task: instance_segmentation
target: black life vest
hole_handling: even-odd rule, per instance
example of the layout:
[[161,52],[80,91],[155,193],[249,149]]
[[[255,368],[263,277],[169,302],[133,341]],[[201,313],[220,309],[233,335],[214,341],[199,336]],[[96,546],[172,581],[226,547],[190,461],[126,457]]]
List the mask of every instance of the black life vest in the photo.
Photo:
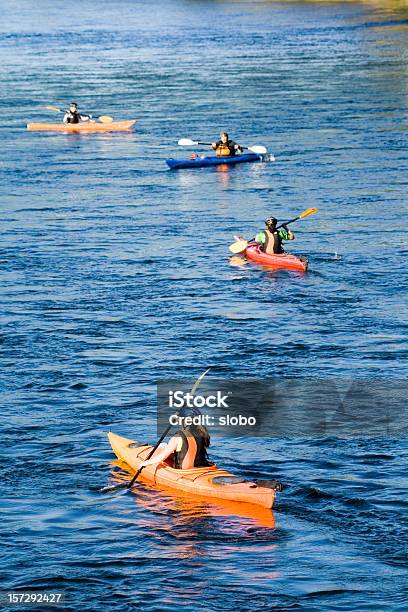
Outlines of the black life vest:
[[[265,253],[270,252],[268,253],[274,252],[272,253],[280,254],[285,253],[282,244],[282,239],[278,231],[274,231],[273,233],[269,231],[264,230],[265,240],[262,246],[262,249]],[[270,242],[273,238],[273,245],[270,246]],[[271,246],[273,247],[271,251]]]
[[67,113],[66,122],[72,124],[76,124],[80,122],[81,120],[81,115],[77,111],[73,112],[68,111],[70,112]]
[[197,467],[206,467],[212,464],[208,460],[206,447],[204,443],[204,438],[201,436],[195,436],[190,432],[179,431],[176,435],[182,438],[182,447],[180,451],[174,451],[174,468],[179,469],[185,469],[192,466]]

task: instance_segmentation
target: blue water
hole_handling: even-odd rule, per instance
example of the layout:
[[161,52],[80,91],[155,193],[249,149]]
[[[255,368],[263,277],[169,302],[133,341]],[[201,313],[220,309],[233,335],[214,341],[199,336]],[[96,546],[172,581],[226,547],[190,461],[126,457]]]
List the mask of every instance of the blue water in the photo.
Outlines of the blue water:
[[[204,502],[189,503],[139,484],[134,493],[103,495],[98,490],[110,481],[112,454],[105,435],[108,430],[139,439],[155,440],[156,380],[171,377],[194,378],[210,365],[216,378],[298,377],[397,380],[407,375],[406,253],[408,10],[399,5],[248,2],[84,0],[73,7],[61,1],[3,0],[0,10],[1,268],[2,472],[1,568],[3,589],[65,590],[67,610],[407,610],[407,442],[395,439],[337,440],[232,439],[212,442],[212,457],[221,465],[249,478],[280,478],[288,485],[267,517],[233,513]],[[312,205],[320,212],[294,226],[296,240],[289,248],[310,258],[310,273],[266,272],[250,264],[242,268],[230,266],[227,247],[236,232],[251,237],[270,213],[287,220]],[[168,172],[163,159],[190,155],[195,150],[176,147],[179,137],[213,140],[222,128],[243,145],[264,144],[276,157],[276,162],[221,169]],[[64,106],[73,98],[84,112],[138,120],[134,134],[71,135],[25,131],[26,121],[60,121],[60,116],[45,110],[46,105]]]

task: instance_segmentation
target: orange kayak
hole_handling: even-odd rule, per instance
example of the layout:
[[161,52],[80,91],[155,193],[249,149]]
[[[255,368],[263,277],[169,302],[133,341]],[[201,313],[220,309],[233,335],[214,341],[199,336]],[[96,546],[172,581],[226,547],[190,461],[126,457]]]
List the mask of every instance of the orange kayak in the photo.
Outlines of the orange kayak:
[[[146,483],[156,485],[163,488],[181,491],[190,495],[255,504],[267,508],[272,508],[275,497],[275,491],[271,488],[258,486],[253,482],[246,481],[214,465],[209,467],[186,469],[175,469],[166,462],[155,465],[150,465],[144,468],[139,478]],[[137,471],[142,461],[146,459],[152,447],[117,435],[109,431],[108,438],[113,450],[118,459],[128,465],[133,473]]]
[[308,262],[307,258],[302,256],[298,257],[288,253],[278,254],[267,254],[262,251],[258,245],[251,245],[246,248],[245,253],[246,258],[249,260],[270,268],[279,268],[291,270],[306,271],[308,267]]
[[78,132],[96,132],[119,131],[129,131],[136,122],[135,120],[129,120],[127,121],[105,123],[99,122],[85,122],[74,124],[68,124],[60,123],[56,124],[50,123],[27,123],[27,130],[38,131],[45,131]]

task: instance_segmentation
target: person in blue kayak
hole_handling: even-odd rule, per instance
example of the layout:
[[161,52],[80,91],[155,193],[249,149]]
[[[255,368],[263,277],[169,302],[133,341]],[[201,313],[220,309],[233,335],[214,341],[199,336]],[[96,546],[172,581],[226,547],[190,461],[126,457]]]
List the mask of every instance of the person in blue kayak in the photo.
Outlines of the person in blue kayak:
[[91,115],[83,115],[78,112],[78,106],[76,102],[71,102],[67,111],[64,116],[63,121],[64,123],[73,124],[77,124],[83,121],[87,121],[91,119]]
[[144,467],[161,463],[172,455],[172,467],[179,469],[189,469],[195,467],[206,467],[212,465],[207,456],[207,449],[210,444],[210,436],[207,428],[202,425],[189,425],[184,427],[170,438],[169,443],[163,443],[152,458],[141,463],[139,467]]
[[255,238],[255,242],[259,243],[263,252],[267,254],[280,254],[284,253],[283,244],[282,246],[283,241],[294,240],[296,235],[285,225],[277,229],[277,219],[274,217],[270,217],[265,220],[266,229],[259,232]]
[[216,151],[216,156],[220,157],[233,156],[237,153],[242,153],[242,148],[235,141],[231,140],[226,132],[221,132],[219,140],[211,144],[212,148]]

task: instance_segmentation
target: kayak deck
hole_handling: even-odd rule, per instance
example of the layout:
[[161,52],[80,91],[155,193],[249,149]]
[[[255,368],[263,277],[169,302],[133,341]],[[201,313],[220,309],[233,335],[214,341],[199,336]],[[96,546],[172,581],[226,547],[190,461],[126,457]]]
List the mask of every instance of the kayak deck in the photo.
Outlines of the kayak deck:
[[27,123],[27,129],[33,131],[49,131],[72,132],[96,132],[119,131],[129,131],[136,122],[136,120],[126,120],[128,121],[112,122],[107,123],[97,122],[85,122],[74,124],[68,124],[60,123],[56,124],[48,123]]
[[262,161],[262,155],[251,153],[241,154],[233,156],[220,157],[216,156],[202,156],[189,159],[183,159],[179,160],[171,158],[166,160],[166,162],[170,169],[174,169],[193,168],[210,166],[225,165],[223,164],[231,165],[248,162]]
[[302,256],[300,257],[285,253],[281,254],[267,254],[262,251],[259,245],[250,245],[245,251],[245,257],[249,260],[267,267],[301,271],[305,272],[308,268],[308,262],[307,258]]
[[[257,486],[254,482],[245,481],[214,465],[208,467],[177,470],[166,463],[161,463],[157,465],[150,465],[144,468],[139,478],[147,483],[199,496],[253,504],[272,509],[275,497],[275,491],[270,488]],[[146,459],[152,447],[148,445],[141,445],[134,441],[109,432],[108,437],[113,450],[118,459],[124,462],[136,473],[142,461]]]

